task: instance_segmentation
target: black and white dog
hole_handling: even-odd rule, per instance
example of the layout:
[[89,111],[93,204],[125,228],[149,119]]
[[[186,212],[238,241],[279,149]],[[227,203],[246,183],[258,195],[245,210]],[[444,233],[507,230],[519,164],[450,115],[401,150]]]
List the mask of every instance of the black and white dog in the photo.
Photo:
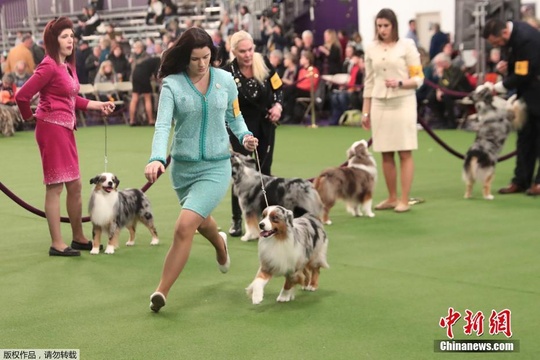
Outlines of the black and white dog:
[[466,184],[465,198],[471,198],[473,185],[477,181],[483,183],[483,198],[487,200],[491,200],[495,197],[491,194],[491,184],[494,177],[495,169],[498,157],[511,130],[513,123],[515,127],[521,126],[524,118],[524,107],[522,102],[514,97],[506,100],[498,96],[493,96],[493,84],[486,83],[477,87],[472,95],[472,99],[477,112],[478,128],[475,140],[473,144],[466,153],[463,169],[462,176]]
[[[239,198],[239,202],[246,225],[246,232],[241,238],[242,241],[254,240],[259,238],[259,229],[258,224],[260,215],[266,206],[265,198],[262,190],[261,179],[261,175],[256,169],[256,163],[254,158],[237,153],[233,153],[231,157],[232,168],[233,188],[234,194]],[[265,188],[268,205],[281,205],[293,211],[295,216],[299,216],[307,212],[319,218],[322,216],[323,206],[319,195],[311,182],[298,178],[282,178],[269,176],[262,174],[262,180]]]
[[93,248],[90,253],[99,255],[100,241],[102,231],[108,232],[108,244],[105,251],[106,254],[114,254],[115,249],[118,248],[118,239],[121,229],[126,226],[129,231],[129,239],[126,244],[128,246],[134,246],[136,225],[138,221],[142,222],[149,230],[152,236],[151,245],[155,245],[159,244],[158,234],[154,226],[154,221],[149,201],[145,194],[139,189],[127,189],[119,192],[117,188],[120,182],[118,178],[112,173],[103,173],[96,176],[90,180],[90,184],[94,185],[89,204],[89,210],[90,216],[93,226]]
[[255,278],[246,289],[247,294],[251,297],[253,304],[259,304],[264,298],[264,288],[272,276],[285,276],[285,283],[276,301],[280,302],[288,302],[294,299],[294,288],[298,283],[305,291],[317,291],[319,284],[320,268],[329,268],[327,258],[328,239],[321,221],[313,215],[307,213],[297,218],[293,218],[293,212],[281,206],[269,206],[263,212],[263,218],[259,224],[261,232],[258,247],[258,251],[260,266]]

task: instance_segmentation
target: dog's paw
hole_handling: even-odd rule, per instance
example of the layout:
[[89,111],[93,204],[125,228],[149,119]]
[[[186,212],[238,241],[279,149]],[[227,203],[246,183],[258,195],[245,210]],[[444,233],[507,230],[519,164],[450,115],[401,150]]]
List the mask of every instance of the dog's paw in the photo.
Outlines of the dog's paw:
[[257,305],[261,303],[263,299],[263,295],[261,294],[253,294],[252,297],[252,304]]
[[249,241],[256,240],[258,239],[258,235],[254,236],[250,234],[247,233],[241,237],[240,240],[245,242]]
[[150,244],[150,245],[155,246],[153,245],[158,245],[159,243],[159,239],[157,238],[152,238],[152,240]]
[[332,221],[329,219],[323,223],[326,225],[332,225]]
[[311,285],[309,285],[302,287],[302,290],[307,291],[309,291],[313,292],[317,290],[318,288],[316,286],[309,284]]
[[93,247],[90,252],[91,255],[95,255],[99,254],[100,250],[99,251],[99,246],[97,247]]
[[135,244],[135,242],[133,241],[127,241],[126,244],[126,246],[134,246]]
[[367,214],[366,212],[366,216],[370,218],[376,217],[374,216],[376,215],[372,212],[368,212]]
[[275,301],[280,302],[289,302],[295,299],[294,293],[292,293],[292,291],[288,290],[290,291],[282,291]]
[[495,197],[491,194],[484,196],[484,199],[487,200],[493,200],[494,198]]
[[112,245],[107,245],[107,247],[105,251],[103,252],[106,254],[114,254],[115,250],[115,247]]

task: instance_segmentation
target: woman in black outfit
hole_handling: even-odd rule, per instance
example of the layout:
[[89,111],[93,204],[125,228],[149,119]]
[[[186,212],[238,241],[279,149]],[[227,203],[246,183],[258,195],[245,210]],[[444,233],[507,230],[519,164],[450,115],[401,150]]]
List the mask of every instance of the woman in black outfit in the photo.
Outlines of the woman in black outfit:
[[[223,69],[232,73],[238,89],[239,106],[248,128],[259,141],[257,149],[262,174],[270,175],[274,149],[275,129],[282,113],[282,82],[269,61],[260,54],[254,51],[255,47],[253,40],[250,34],[244,31],[240,31],[232,35],[230,43],[232,52],[235,59]],[[228,232],[232,236],[237,237],[242,235],[242,215],[237,196],[232,195],[232,225]],[[231,133],[230,140],[234,151],[247,155],[250,155]]]

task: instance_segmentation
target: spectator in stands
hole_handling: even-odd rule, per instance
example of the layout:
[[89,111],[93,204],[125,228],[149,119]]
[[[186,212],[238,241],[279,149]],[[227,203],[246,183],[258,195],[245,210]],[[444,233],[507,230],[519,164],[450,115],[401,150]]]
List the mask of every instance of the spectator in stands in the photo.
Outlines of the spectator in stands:
[[331,117],[329,125],[338,125],[340,117],[343,113],[351,108],[354,109],[361,109],[362,104],[361,95],[361,85],[363,84],[364,74],[364,62],[360,51],[355,51],[351,59],[352,66],[349,73],[349,80],[347,85],[342,85],[332,91],[330,101],[331,99]]
[[363,42],[362,44],[363,39],[359,32],[355,31],[356,32],[353,32],[349,41],[349,45],[350,43],[353,47],[354,45],[355,50],[362,51],[363,53]]
[[123,52],[122,46],[117,44],[113,49],[107,60],[111,61],[115,74],[116,72],[116,77],[119,82],[125,81],[129,81],[130,77],[131,67],[127,58]]
[[164,13],[164,4],[159,0],[148,0],[148,5],[146,19],[146,24],[149,25],[156,24],[154,25],[162,24],[164,19],[165,14]]
[[30,49],[32,48],[33,44],[33,40],[31,34],[25,33],[22,37],[21,43],[12,48],[9,52],[7,56],[4,68],[4,73],[10,73],[14,71],[16,64],[20,61],[24,61],[27,65],[27,71],[30,75],[34,72],[35,66],[33,55]]
[[179,21],[177,17],[175,15],[168,23],[166,27],[167,33],[173,39],[175,39],[179,38],[183,31],[180,27]]
[[[109,83],[116,84],[118,81],[118,77],[114,70],[111,60],[106,60],[101,63],[98,71],[94,80],[94,84],[101,83]],[[115,95],[107,94],[109,93],[98,92],[99,100],[102,101],[114,101],[119,100]]]
[[96,10],[93,6],[83,7],[83,17],[80,18],[78,24],[80,25],[76,31],[75,36],[80,39],[82,36],[86,36],[95,35],[97,28],[101,22],[99,15]]
[[[231,36],[231,48],[234,58],[225,69],[232,74],[238,90],[239,107],[248,128],[259,141],[257,149],[260,160],[260,169],[263,174],[270,175],[273,158],[276,126],[282,114],[282,84],[281,80],[268,60],[255,50],[255,46],[252,36],[245,31],[239,31]],[[232,194],[232,225],[229,230],[229,234],[236,237],[242,235],[242,214],[237,197]],[[236,137],[229,133],[232,147],[234,151],[247,155],[252,153],[243,148]]]
[[107,36],[103,36],[99,38],[99,42],[98,43],[101,50],[99,61],[101,63],[107,59],[111,51],[111,43],[114,41]]
[[342,51],[342,52],[341,56],[343,60],[345,57],[345,51],[346,47],[349,42],[349,38],[346,30],[342,29],[337,31],[337,37],[341,47]]
[[[343,73],[350,73],[350,71],[353,65],[351,61],[353,56],[356,51],[353,45],[352,44],[348,44],[345,48],[344,57],[342,68],[340,72]],[[359,50],[358,53],[362,53]]]
[[313,53],[307,50],[303,50],[300,57],[299,64],[300,65],[294,92],[290,102],[287,104],[290,108],[285,109],[285,116],[289,115],[291,122],[300,123],[303,121],[303,116],[305,109],[304,105],[297,103],[296,99],[300,97],[311,97],[311,90],[315,91],[318,87],[320,78],[319,77],[320,71],[314,64],[315,59]]
[[459,92],[464,94],[473,90],[463,70],[452,64],[450,57],[447,54],[441,53],[434,58],[435,70],[436,74],[439,79],[438,84],[439,88],[431,94],[428,105],[440,123],[439,127],[449,129],[454,129],[457,127],[456,116],[456,111],[455,100],[459,98],[464,97],[454,93]]
[[132,81],[133,85],[132,96],[129,109],[130,122],[130,126],[136,126],[141,123],[136,119],[136,112],[140,96],[142,95],[144,102],[144,106],[146,117],[146,121],[148,125],[153,126],[155,122],[153,114],[153,98],[154,90],[152,82],[157,76],[161,60],[159,56],[148,57],[143,61],[137,64],[134,69],[132,75]]
[[[76,122],[76,110],[97,110],[108,116],[114,109],[114,104],[108,102],[90,101],[77,95],[79,86],[75,68],[73,23],[68,17],[59,17],[47,23],[43,36],[47,54],[32,76],[17,93],[16,99],[22,118],[26,121],[36,121],[35,136],[41,154],[44,183],[46,187],[45,204],[45,212],[52,242],[49,252],[49,256],[80,256],[79,250],[92,250],[92,243],[85,237],[82,226],[82,210],[81,181],[78,156],[74,133]],[[66,206],[71,226],[71,248],[63,242],[60,218],[60,201],[64,185],[67,190]],[[39,92],[39,102],[35,115],[31,108],[31,100]]]
[[[177,10],[175,10],[176,6],[169,1],[170,5],[169,4],[165,4],[164,9],[164,17],[163,22],[165,25],[167,29],[171,23],[175,21],[176,21],[178,25],[179,23],[177,16]],[[179,36],[178,34],[177,37]]]
[[146,48],[144,43],[140,40],[136,40],[133,45],[129,61],[131,65],[131,74],[133,74],[134,69],[136,65],[137,65],[148,58],[149,58],[149,56],[146,52]]
[[221,21],[218,27],[218,28],[221,32],[222,36],[223,39],[227,39],[228,37],[234,33],[234,23],[232,22],[230,17],[228,13],[224,12],[223,12],[221,17]]
[[17,91],[17,88],[15,84],[15,80],[12,74],[7,74],[7,73],[2,76],[2,81],[0,89],[0,104],[5,105],[15,105],[15,95]]
[[27,64],[23,61],[19,61],[16,65],[14,72],[11,73],[12,77],[13,75],[15,85],[18,90],[30,77],[31,76],[26,70]]
[[254,22],[251,14],[248,7],[246,5],[242,5],[240,8],[240,26],[239,30],[243,30],[249,33],[249,34],[253,34],[254,32]]
[[284,74],[285,70],[285,67],[283,63],[283,52],[280,50],[274,49],[276,50],[271,51],[269,54],[268,58],[270,63],[274,68],[279,77],[282,78]]
[[80,85],[81,84],[86,84],[90,83],[88,75],[88,71],[86,68],[86,61],[89,56],[92,55],[92,50],[89,46],[88,41],[84,40],[80,40],[75,54],[76,62],[76,70]]
[[104,10],[104,0],[90,0],[89,3],[89,5],[93,7],[96,11],[100,11]]
[[409,19],[409,29],[405,37],[410,39],[414,41],[415,44],[418,48],[419,44],[419,41],[417,33],[416,24],[416,23],[415,19],[411,19],[410,21]]
[[303,30],[301,37],[303,45],[302,49],[299,50],[303,51],[308,51],[313,52],[314,50],[314,38],[313,33],[309,30],[305,30],[304,32]]
[[105,25],[105,35],[111,42],[114,41],[122,41],[123,37],[121,32],[116,31],[115,26],[113,23],[110,22]]
[[85,62],[85,69],[88,75],[88,80],[92,85],[100,65],[100,61],[99,61],[101,53],[101,47],[99,46],[95,46],[91,55],[88,56]]
[[283,62],[285,67],[284,73],[282,77],[283,87],[283,100],[284,116],[279,122],[284,123],[290,122],[292,117],[290,109],[294,106],[295,87],[296,89],[295,83],[297,79],[298,73],[298,61],[296,55],[290,52],[284,54],[284,58]]
[[434,33],[431,38],[430,43],[429,53],[430,55],[430,59],[433,59],[438,53],[442,52],[444,45],[450,42],[449,35],[441,31],[440,24],[436,23],[432,25],[432,27]]
[[30,49],[32,53],[34,61],[36,66],[39,65],[45,56],[45,50],[43,44],[43,40],[38,40],[37,42],[33,42],[33,44],[31,48]]
[[227,65],[229,61],[229,53],[226,48],[226,44],[221,35],[221,30],[217,29],[212,32],[212,39],[213,43],[217,50],[217,54],[214,66],[219,67],[223,67]]
[[150,56],[156,55],[155,54],[155,39],[152,37],[150,36],[145,39],[145,43],[146,53]]
[[296,34],[293,37],[292,44],[290,48],[290,52],[298,59],[300,56],[300,54],[304,46],[303,43],[302,38],[300,35]]
[[328,74],[332,75],[340,72],[343,63],[341,54],[342,54],[341,46],[339,40],[338,40],[336,31],[333,29],[328,29],[324,31],[324,44],[317,47],[318,61],[322,69],[322,74]]
[[269,53],[275,50],[285,51],[287,44],[287,40],[283,33],[283,27],[279,24],[275,23],[272,27],[272,30],[269,37],[267,41],[267,49]]

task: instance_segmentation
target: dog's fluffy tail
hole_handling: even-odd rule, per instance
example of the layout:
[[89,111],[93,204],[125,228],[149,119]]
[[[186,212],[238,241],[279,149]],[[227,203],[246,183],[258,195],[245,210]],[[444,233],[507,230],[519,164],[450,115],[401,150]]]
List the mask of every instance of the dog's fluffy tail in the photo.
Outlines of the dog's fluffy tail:
[[511,121],[514,128],[518,130],[522,128],[527,120],[527,108],[525,103],[522,99],[518,99],[517,94],[513,94],[507,101],[507,109],[508,117]]

